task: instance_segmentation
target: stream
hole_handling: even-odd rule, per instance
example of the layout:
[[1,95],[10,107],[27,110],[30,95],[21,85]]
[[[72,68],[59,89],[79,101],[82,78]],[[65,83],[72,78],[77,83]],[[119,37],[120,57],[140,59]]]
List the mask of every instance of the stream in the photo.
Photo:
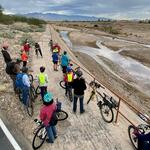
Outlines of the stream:
[[[121,77],[114,72],[113,71],[110,67],[101,60],[98,56],[102,56],[110,60],[114,63],[119,65],[120,67],[131,75],[132,79],[136,80],[136,84],[132,85],[134,86],[144,93],[148,95],[150,95],[150,69],[139,62],[131,58],[127,57],[125,57],[114,51],[101,44],[101,42],[100,40],[96,42],[96,43],[99,48],[93,48],[86,46],[79,46],[73,45],[68,36],[68,31],[61,31],[60,34],[61,35],[63,39],[67,44],[73,51],[77,51],[88,54],[90,56],[94,59],[100,64],[102,65],[109,71],[118,77],[125,81],[126,80],[122,78],[124,77]],[[116,39],[116,40],[120,40],[126,42],[130,42],[142,45],[148,47],[150,47],[150,45],[145,45],[140,43],[129,41],[124,40],[120,39]]]

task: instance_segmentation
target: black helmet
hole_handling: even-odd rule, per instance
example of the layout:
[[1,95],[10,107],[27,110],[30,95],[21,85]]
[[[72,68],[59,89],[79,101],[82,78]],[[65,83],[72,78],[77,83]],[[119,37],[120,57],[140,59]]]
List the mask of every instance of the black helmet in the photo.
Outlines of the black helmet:
[[40,72],[44,72],[45,71],[45,67],[43,66],[40,67]]
[[81,72],[80,70],[76,72],[77,77],[81,77],[83,75],[82,70]]
[[23,73],[27,73],[28,72],[28,68],[27,67],[23,67],[22,70]]

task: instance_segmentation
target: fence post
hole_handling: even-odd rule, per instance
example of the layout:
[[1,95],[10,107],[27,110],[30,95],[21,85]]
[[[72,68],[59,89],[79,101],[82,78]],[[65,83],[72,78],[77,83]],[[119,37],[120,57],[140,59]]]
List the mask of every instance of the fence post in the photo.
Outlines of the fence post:
[[118,120],[119,111],[120,107],[120,103],[121,99],[119,98],[118,106],[116,110],[117,112],[115,122],[116,124]]

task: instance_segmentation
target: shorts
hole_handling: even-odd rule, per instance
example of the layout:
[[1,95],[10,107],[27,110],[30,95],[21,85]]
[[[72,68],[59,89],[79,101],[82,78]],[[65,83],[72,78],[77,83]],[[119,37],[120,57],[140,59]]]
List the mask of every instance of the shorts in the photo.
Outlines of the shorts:
[[58,64],[58,61],[53,61],[54,64]]
[[62,66],[62,72],[65,73],[66,73],[67,66]]

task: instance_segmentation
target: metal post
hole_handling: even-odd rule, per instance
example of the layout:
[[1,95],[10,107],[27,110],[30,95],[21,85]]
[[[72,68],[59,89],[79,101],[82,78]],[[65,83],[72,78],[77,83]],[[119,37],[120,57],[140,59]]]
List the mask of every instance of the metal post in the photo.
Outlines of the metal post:
[[118,120],[119,111],[120,107],[120,103],[121,99],[119,98],[118,106],[116,110],[117,112],[115,122],[116,124]]

